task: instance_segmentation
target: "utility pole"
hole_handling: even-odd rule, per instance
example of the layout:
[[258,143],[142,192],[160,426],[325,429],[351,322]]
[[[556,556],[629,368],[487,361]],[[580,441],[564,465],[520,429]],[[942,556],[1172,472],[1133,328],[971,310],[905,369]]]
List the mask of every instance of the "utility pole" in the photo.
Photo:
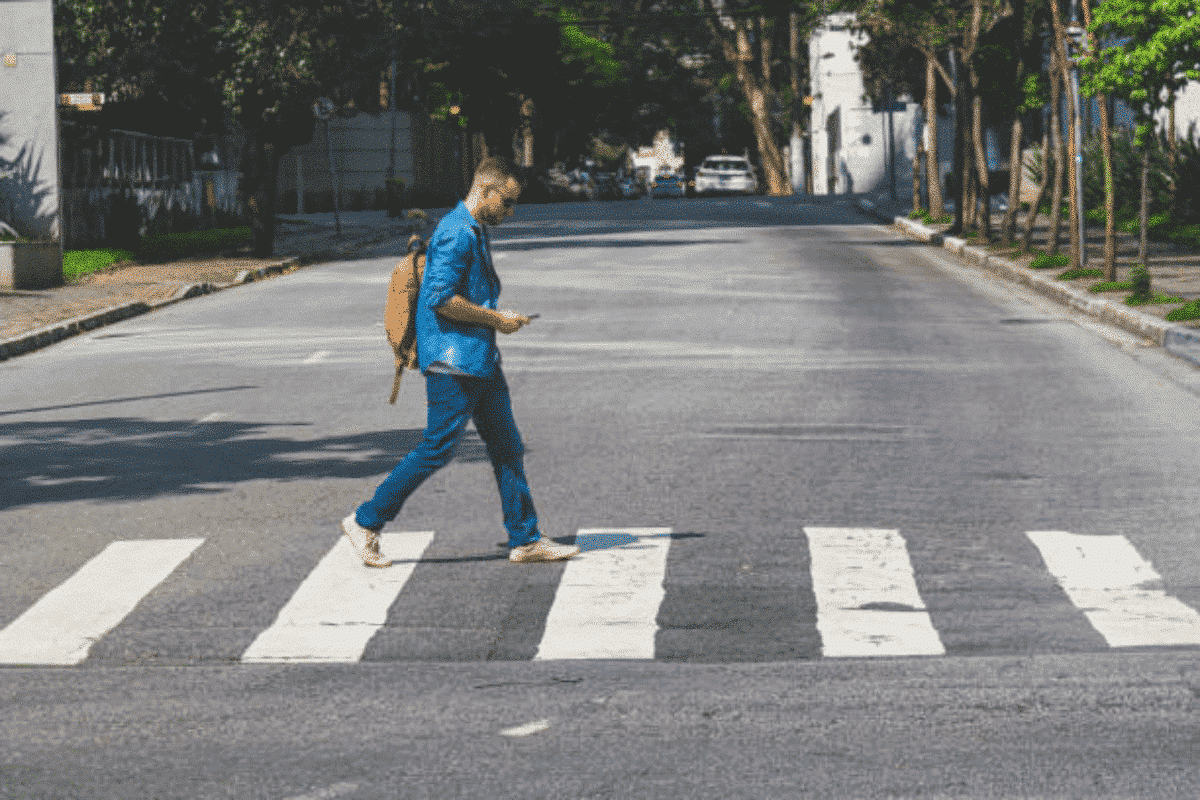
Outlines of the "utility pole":
[[1067,30],[1069,44],[1074,47],[1075,53],[1068,52],[1068,62],[1070,67],[1071,85],[1076,110],[1072,134],[1075,142],[1075,184],[1078,234],[1079,240],[1079,264],[1081,268],[1087,266],[1086,221],[1083,198],[1083,171],[1082,108],[1080,103],[1078,66],[1076,62],[1077,54],[1081,47],[1084,31],[1078,24],[1076,0],[1071,1],[1071,22]]

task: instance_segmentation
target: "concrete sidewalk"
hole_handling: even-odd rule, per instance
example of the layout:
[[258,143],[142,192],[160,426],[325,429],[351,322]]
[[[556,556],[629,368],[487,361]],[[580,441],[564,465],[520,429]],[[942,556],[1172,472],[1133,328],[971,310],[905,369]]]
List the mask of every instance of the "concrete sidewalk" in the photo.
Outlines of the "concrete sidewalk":
[[[400,252],[416,224],[410,220],[388,217],[385,211],[341,212],[341,235],[333,213],[277,216],[275,258],[255,258],[237,253],[219,257],[196,257],[166,264],[124,265],[90,275],[79,281],[45,290],[0,290],[0,361],[42,348],[75,335],[160,308],[182,300],[281,275],[311,264],[356,258],[377,258]],[[426,234],[448,209],[425,210],[429,223],[422,228]]]
[[[1182,303],[1130,307],[1123,302],[1124,293],[1093,293],[1087,289],[1102,279],[1084,278],[1066,281],[1057,279],[1066,269],[1031,269],[1032,254],[1014,257],[1015,247],[1002,252],[999,248],[974,245],[968,239],[950,236],[943,232],[948,226],[929,226],[908,218],[911,208],[885,195],[856,199],[855,207],[879,220],[892,225],[907,235],[953,252],[966,262],[1030,288],[1099,320],[1150,340],[1173,354],[1200,367],[1200,321],[1170,322],[1165,319],[1166,313]],[[1173,245],[1157,242],[1152,244],[1150,258],[1153,290],[1189,301],[1200,298],[1200,254]],[[1088,226],[1088,268],[1103,268],[1103,231]],[[1118,280],[1126,280],[1134,259],[1129,236],[1124,234],[1118,242]],[[1064,250],[1067,242],[1066,222],[1064,218]]]

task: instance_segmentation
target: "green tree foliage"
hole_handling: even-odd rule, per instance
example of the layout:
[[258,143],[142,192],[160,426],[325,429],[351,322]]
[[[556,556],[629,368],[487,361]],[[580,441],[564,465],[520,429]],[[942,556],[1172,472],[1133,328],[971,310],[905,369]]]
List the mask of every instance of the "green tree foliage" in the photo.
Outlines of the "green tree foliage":
[[1155,112],[1167,106],[1175,92],[1189,80],[1200,80],[1200,11],[1193,0],[1103,0],[1094,12],[1089,30],[1105,44],[1082,60],[1080,66],[1082,74],[1081,91],[1090,95],[1101,93],[1128,101],[1137,114],[1138,122],[1134,144],[1142,153],[1139,260],[1144,266],[1148,259],[1148,241],[1152,200],[1150,175]]

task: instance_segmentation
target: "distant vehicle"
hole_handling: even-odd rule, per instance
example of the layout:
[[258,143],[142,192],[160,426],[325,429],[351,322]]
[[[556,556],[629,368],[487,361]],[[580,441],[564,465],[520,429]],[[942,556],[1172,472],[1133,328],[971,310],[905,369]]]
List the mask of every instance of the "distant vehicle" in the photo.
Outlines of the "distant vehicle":
[[635,199],[639,197],[643,194],[642,186],[636,175],[625,175],[618,180],[618,188],[622,199]]
[[616,174],[607,172],[599,172],[595,174],[593,181],[594,187],[594,194],[596,199],[607,200],[619,199],[621,196],[621,192],[617,182]]
[[712,192],[739,192],[749,194],[755,194],[758,188],[754,168],[745,157],[730,155],[709,155],[696,172],[695,183],[695,193],[700,194]]
[[671,173],[657,175],[651,184],[651,197],[686,197],[686,184],[682,175]]

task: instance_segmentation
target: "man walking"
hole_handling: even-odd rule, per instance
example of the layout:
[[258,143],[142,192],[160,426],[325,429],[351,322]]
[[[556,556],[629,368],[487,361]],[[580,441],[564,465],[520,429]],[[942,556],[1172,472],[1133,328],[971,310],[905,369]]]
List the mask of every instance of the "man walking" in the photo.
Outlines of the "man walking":
[[489,157],[478,166],[468,196],[439,223],[431,238],[415,315],[419,367],[426,378],[428,417],[422,441],[405,457],[376,490],[375,495],[343,520],[340,526],[367,567],[387,567],[392,563],[379,550],[379,530],[398,515],[404,502],[424,480],[451,460],[469,419],[473,420],[490,458],[496,476],[510,548],[510,562],[541,562],[568,559],[579,552],[579,547],[560,544],[541,536],[523,465],[523,445],[512,414],[509,391],[501,368],[495,333],[512,334],[530,322],[530,318],[512,311],[496,310],[501,284],[492,264],[487,226],[501,224],[511,213],[522,188],[509,162]]

